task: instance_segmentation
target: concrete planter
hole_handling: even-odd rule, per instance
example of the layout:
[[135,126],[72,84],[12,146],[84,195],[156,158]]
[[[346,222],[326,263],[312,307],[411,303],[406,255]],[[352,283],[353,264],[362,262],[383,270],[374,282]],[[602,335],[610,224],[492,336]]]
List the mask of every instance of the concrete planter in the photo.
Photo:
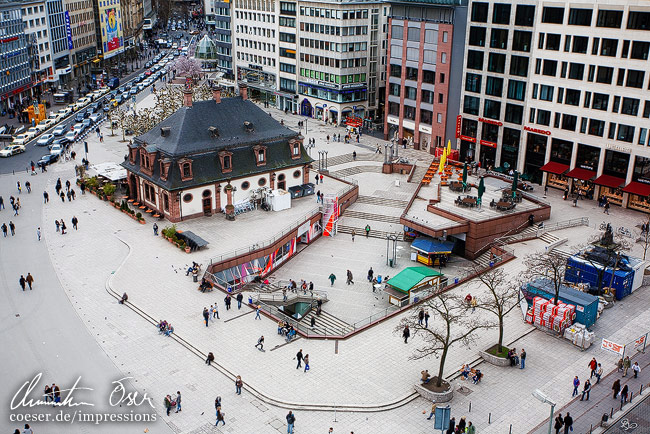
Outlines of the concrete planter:
[[414,388],[417,393],[424,398],[432,402],[439,403],[448,402],[452,400],[453,396],[453,387],[450,386],[449,390],[444,392],[434,392],[424,387],[420,384],[415,384]]
[[510,366],[510,361],[506,358],[504,358],[498,357],[483,351],[479,351],[479,354],[483,360],[493,365],[498,366],[505,367]]

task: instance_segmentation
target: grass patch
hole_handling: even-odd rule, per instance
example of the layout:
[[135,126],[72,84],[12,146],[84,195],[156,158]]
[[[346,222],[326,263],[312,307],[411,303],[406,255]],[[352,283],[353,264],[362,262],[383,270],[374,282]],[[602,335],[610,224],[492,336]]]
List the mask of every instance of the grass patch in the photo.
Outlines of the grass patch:
[[497,351],[498,347],[498,345],[493,345],[495,346],[490,347],[486,352],[497,357],[502,358],[507,358],[508,353],[509,349],[505,346],[502,346],[502,351],[500,352]]

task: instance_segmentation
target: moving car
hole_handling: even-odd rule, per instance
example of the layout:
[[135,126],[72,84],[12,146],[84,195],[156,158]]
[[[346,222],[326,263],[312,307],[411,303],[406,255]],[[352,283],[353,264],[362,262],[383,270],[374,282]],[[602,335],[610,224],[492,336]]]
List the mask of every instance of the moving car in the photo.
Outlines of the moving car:
[[39,167],[46,166],[53,163],[57,161],[59,156],[58,154],[47,154],[42,157],[38,160],[37,164]]
[[78,134],[81,134],[85,129],[86,128],[84,124],[80,122],[81,123],[77,123],[73,126],[72,130]]
[[77,138],[78,137],[78,133],[74,131],[69,131],[65,136],[65,138],[69,140],[70,142],[74,142]]
[[84,127],[84,129],[90,128],[91,124],[92,126],[92,121],[89,119],[84,119],[84,122],[83,120],[82,124]]
[[35,137],[39,135],[41,132],[38,128],[34,127],[30,127],[26,132],[25,134],[27,134],[30,138],[30,139]]
[[16,154],[20,153],[25,152],[25,146],[23,145],[10,145],[0,150],[0,157],[9,157]]
[[63,137],[60,138],[56,139],[52,142],[52,144],[47,147],[51,149],[53,145],[59,145],[63,147],[67,147],[71,142],[67,138]]
[[93,113],[89,118],[89,119],[93,124],[98,122],[102,117],[103,116],[99,113]]
[[64,134],[67,130],[68,129],[66,125],[58,125],[53,129],[52,134],[55,136],[60,136]]
[[11,145],[23,145],[27,143],[31,138],[32,137],[30,137],[23,133],[23,134],[16,135],[13,139],[11,143]]
[[52,126],[52,125],[56,122],[48,118],[41,121],[35,126],[40,132],[44,132],[44,131]]
[[52,143],[55,137],[54,134],[45,134],[41,136],[37,142],[38,147],[39,146],[47,146]]

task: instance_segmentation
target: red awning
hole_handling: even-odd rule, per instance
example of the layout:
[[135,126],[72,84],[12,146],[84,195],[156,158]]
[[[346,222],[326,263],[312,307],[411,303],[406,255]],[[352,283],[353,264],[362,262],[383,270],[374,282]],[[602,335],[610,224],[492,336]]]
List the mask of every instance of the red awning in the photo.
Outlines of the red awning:
[[602,175],[593,181],[595,184],[612,188],[616,188],[620,187],[624,182],[625,184],[625,179],[608,175]]
[[550,161],[540,168],[541,171],[549,172],[555,174],[560,175],[567,171],[568,170],[570,166],[568,165],[563,164],[551,161]]
[[586,181],[593,179],[596,175],[596,171],[580,168],[577,167],[566,173],[567,177],[581,180]]
[[650,185],[648,184],[633,181],[622,189],[623,191],[629,193],[634,194],[645,197],[650,196]]

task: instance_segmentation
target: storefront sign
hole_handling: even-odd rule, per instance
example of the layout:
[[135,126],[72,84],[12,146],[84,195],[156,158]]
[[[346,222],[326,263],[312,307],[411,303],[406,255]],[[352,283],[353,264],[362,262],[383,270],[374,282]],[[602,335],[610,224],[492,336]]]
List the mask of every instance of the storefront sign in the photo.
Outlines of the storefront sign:
[[624,345],[620,345],[602,338],[601,349],[609,351],[614,353],[619,354],[622,356],[624,352]]
[[395,125],[399,125],[399,119],[395,117],[389,116],[387,118],[387,123]]
[[497,148],[497,144],[495,143],[483,140],[481,140],[480,143],[480,145],[486,146],[494,148]]
[[629,151],[629,149],[625,147],[613,144],[607,144],[606,147],[607,149],[614,150],[619,152],[628,153]]
[[594,171],[596,170],[593,166],[584,164],[581,164],[577,167],[584,169]]
[[461,132],[462,116],[460,115],[457,116],[456,129],[456,138],[459,138],[461,134]]
[[637,181],[638,182],[646,184],[650,184],[650,179],[646,178],[638,178]]
[[431,127],[427,126],[421,124],[420,126],[419,124],[419,131],[427,134],[431,134],[432,132],[432,131]]
[[466,141],[473,142],[471,143],[476,143],[476,138],[471,137],[462,135],[460,135],[460,139]]
[[494,120],[482,118],[477,119],[481,122],[499,126],[502,126],[503,124],[502,122]]
[[531,132],[545,135],[550,136],[551,134],[551,132],[547,130],[544,130],[536,128],[525,126],[524,125],[524,130],[527,131]]

